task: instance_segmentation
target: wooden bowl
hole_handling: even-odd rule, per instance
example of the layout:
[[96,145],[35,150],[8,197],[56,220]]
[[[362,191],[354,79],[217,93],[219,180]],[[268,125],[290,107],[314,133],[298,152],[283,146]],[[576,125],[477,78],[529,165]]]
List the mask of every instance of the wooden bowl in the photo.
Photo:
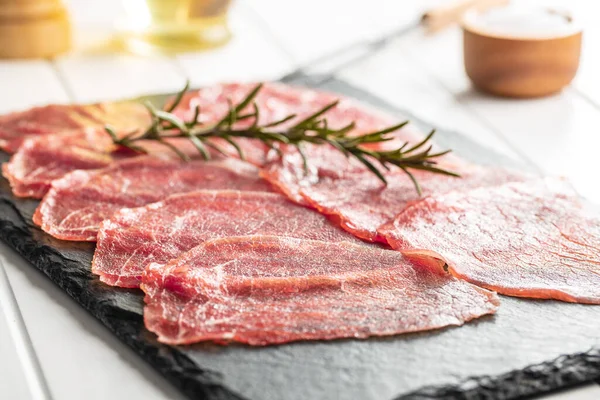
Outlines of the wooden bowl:
[[544,96],[557,92],[570,83],[575,76],[579,65],[582,35],[581,28],[575,25],[570,16],[561,14],[569,23],[566,29],[556,33],[536,36],[498,34],[487,30],[479,24],[473,24],[475,16],[468,13],[463,20],[464,62],[467,74],[475,86],[483,91],[502,96],[523,98]]

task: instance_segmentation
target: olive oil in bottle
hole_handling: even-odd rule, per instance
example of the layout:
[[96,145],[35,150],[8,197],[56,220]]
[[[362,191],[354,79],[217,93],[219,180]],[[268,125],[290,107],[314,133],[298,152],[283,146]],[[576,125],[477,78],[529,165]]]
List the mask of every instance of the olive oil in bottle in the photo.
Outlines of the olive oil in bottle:
[[227,24],[227,12],[231,0],[124,0],[126,18],[122,27],[125,44],[129,50],[138,53],[173,52],[181,52],[199,50],[218,46],[227,42],[231,36]]

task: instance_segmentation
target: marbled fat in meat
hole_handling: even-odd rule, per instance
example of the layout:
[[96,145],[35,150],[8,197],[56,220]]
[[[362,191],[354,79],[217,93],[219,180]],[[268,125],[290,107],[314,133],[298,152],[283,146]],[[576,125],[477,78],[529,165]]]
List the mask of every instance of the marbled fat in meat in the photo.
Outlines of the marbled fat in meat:
[[[140,155],[132,152],[115,152],[115,147],[101,125],[106,122],[117,129],[117,134],[128,134],[136,128],[141,129],[148,125],[148,113],[142,106],[132,103],[107,103],[87,106],[48,106],[0,117],[0,141],[3,133],[14,138],[11,151],[15,151],[18,143],[20,147],[9,163],[4,165],[3,174],[10,182],[15,196],[41,198],[47,192],[52,181],[73,170],[101,168],[118,159]],[[297,119],[302,118],[336,99],[335,95],[309,89],[268,82],[255,99],[261,110],[260,123],[269,123],[291,114],[297,114]],[[239,102],[256,86],[252,83],[239,84],[219,84],[188,93],[174,113],[185,119],[192,118],[195,106],[202,108],[199,121],[207,126],[216,122],[226,115],[229,105],[228,100]],[[383,116],[348,99],[342,99],[339,105],[327,114],[330,125],[340,127],[354,120],[357,124],[357,131],[380,128],[391,123],[391,118]],[[261,166],[272,156],[276,156],[264,142],[252,139],[235,138],[248,162]],[[173,155],[167,148],[147,141],[135,143],[147,149],[152,155],[163,156]],[[238,157],[236,149],[222,139],[209,140],[233,157]],[[199,157],[198,151],[179,140],[178,147],[192,157]],[[318,158],[314,158],[315,166],[322,166]]]
[[142,207],[130,209],[123,209],[101,224],[92,269],[107,284],[124,287],[138,287],[144,269],[150,262],[165,263],[207,240],[222,237],[260,234],[286,236],[334,242],[342,241],[359,242],[356,238],[332,223],[324,216],[313,210],[294,204],[281,195],[275,193],[242,191],[200,191],[167,197],[165,200]]
[[114,160],[105,149],[112,146],[112,141],[106,133],[94,128],[89,128],[81,130],[50,135],[42,135],[37,137],[26,139],[13,156],[10,161],[2,165],[3,176],[8,179],[14,195],[20,197],[42,198],[49,189],[53,180],[60,178],[70,171],[78,169],[95,169],[107,166]]
[[343,228],[364,240],[386,242],[378,232],[380,226],[390,221],[408,205],[429,195],[447,192],[451,190],[465,190],[473,187],[490,186],[524,178],[521,174],[513,171],[480,167],[472,164],[461,163],[443,165],[447,169],[461,173],[460,178],[423,171],[411,171],[418,181],[422,190],[422,197],[418,194],[412,181],[402,170],[394,170],[385,173],[388,184],[384,184],[370,171],[351,173],[341,177],[321,177],[316,183],[300,188],[300,194],[309,205],[328,215],[336,217]]
[[157,334],[160,342],[171,344],[187,344],[204,341],[229,342],[233,341],[259,346],[303,340],[327,340],[341,338],[363,338],[429,330],[463,323],[486,314],[494,313],[499,303],[496,294],[456,279],[442,270],[439,264],[427,266],[413,264],[398,252],[344,242],[332,243],[267,235],[218,239],[206,242],[164,265],[155,263],[150,265],[144,274],[142,288],[146,292],[144,317],[146,328]]
[[[81,130],[41,136],[26,139],[8,162],[2,165],[2,173],[9,181],[14,195],[20,197],[42,198],[49,190],[53,181],[62,177],[71,171],[95,169],[106,167],[112,163],[124,159],[144,155],[144,153],[136,152],[121,148],[116,148],[108,134],[101,128],[88,128]],[[176,160],[179,156],[169,148],[157,142],[144,140],[135,144],[144,149],[153,156],[166,159],[171,158]],[[169,139],[169,142],[192,159],[202,159],[197,150],[188,139]],[[220,154],[213,152],[213,157],[220,158]]]
[[151,122],[146,109],[140,104],[132,102],[116,102],[114,103],[102,103],[86,105],[50,105],[32,108],[28,110],[12,113],[0,116],[0,148],[6,152],[13,153],[18,149],[25,139],[38,136],[75,131],[91,127],[101,127],[108,124],[118,130],[129,131],[146,127]]
[[478,285],[511,296],[560,300],[570,302],[600,304],[600,218],[582,205],[578,197],[566,182],[552,178],[547,178],[461,192],[454,192],[433,196],[410,206],[396,217],[394,221],[380,230],[390,244],[410,256],[419,256],[420,249],[431,249],[445,259],[453,275]]
[[[334,101],[339,100],[339,104],[324,115],[327,119],[329,128],[340,128],[354,121],[355,129],[350,133],[354,135],[381,129],[394,124],[397,120],[386,114],[351,99],[332,93],[297,86],[293,86],[274,82],[265,83],[254,100],[260,111],[259,124],[265,124],[280,120],[292,114],[297,117],[274,129],[283,129],[292,125],[312,114]],[[182,118],[188,120],[193,117],[195,108],[200,107],[201,112],[199,121],[207,125],[219,120],[228,112],[229,102],[238,103],[244,99],[255,87],[257,83],[231,83],[206,87],[186,94],[175,113]],[[236,142],[243,147],[247,161],[259,166],[264,165],[274,160],[275,156],[262,142],[253,139],[235,138]],[[229,153],[235,155],[235,149],[223,141],[215,141]],[[250,125],[253,120],[238,123],[238,127]]]
[[149,156],[143,156],[114,163],[110,166],[99,170],[82,170],[74,171],[53,182],[51,188],[38,207],[34,215],[34,222],[46,232],[59,239],[78,241],[95,241],[100,223],[122,208],[138,207],[161,200],[173,194],[190,192],[202,189],[228,189],[258,191],[271,191],[271,186],[259,177],[256,167],[242,161],[234,159],[183,162],[178,160],[165,160]]

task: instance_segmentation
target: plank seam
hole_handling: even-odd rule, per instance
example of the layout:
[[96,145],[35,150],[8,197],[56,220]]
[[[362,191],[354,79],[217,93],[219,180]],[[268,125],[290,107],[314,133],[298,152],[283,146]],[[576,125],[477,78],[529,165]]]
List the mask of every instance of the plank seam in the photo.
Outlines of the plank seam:
[[188,73],[181,62],[177,57],[168,57],[168,58],[176,71],[183,77],[186,81],[191,82],[192,78]]
[[295,69],[299,64],[299,59],[290,51],[276,34],[267,22],[254,7],[245,2],[239,2],[238,5],[244,14],[254,21],[259,29],[266,37],[270,39],[274,46],[282,52]]
[[6,272],[2,260],[0,260],[0,301],[7,315],[9,330],[17,348],[17,353],[22,364],[23,370],[30,389],[35,400],[51,400],[52,397],[28,331]]
[[69,100],[73,103],[76,99],[76,97],[66,78],[63,74],[61,70],[58,66],[55,60],[51,60],[49,64],[54,73],[61,85]]
[[596,103],[591,96],[581,90],[576,86],[575,85],[571,85],[567,90],[572,93],[581,98],[595,109],[595,110],[600,111],[600,104]]

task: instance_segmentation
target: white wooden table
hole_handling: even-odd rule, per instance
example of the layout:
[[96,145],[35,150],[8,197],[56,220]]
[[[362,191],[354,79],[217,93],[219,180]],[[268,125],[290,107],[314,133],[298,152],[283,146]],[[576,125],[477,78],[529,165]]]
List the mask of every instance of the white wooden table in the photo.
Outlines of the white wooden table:
[[[323,0],[284,1],[272,0],[237,0],[231,12],[231,25],[235,36],[227,46],[210,52],[146,58],[127,55],[73,54],[50,61],[0,61],[0,114],[50,102],[85,102],[135,96],[147,93],[177,91],[188,78],[196,86],[227,80],[256,80],[275,79],[299,65],[346,44],[387,32],[417,17],[425,7],[439,2],[423,1],[371,0],[367,1]],[[600,147],[600,51],[600,6],[585,0],[558,1],[572,8],[586,26],[582,68],[573,85],[558,95],[536,100],[506,100],[485,96],[472,89],[462,68],[460,30],[452,29],[432,37],[416,32],[397,40],[377,55],[340,73],[341,77],[438,126],[458,130],[484,144],[509,155],[523,157],[546,173],[568,176],[583,196],[600,204],[600,168],[597,160]],[[0,272],[0,399],[10,399],[177,399],[183,397],[161,377],[46,278],[4,245],[0,243],[0,257],[4,262],[8,279]],[[70,0],[79,38],[91,38],[104,32],[121,8],[119,0],[102,1]],[[593,384],[547,398],[600,399],[600,386]]]

